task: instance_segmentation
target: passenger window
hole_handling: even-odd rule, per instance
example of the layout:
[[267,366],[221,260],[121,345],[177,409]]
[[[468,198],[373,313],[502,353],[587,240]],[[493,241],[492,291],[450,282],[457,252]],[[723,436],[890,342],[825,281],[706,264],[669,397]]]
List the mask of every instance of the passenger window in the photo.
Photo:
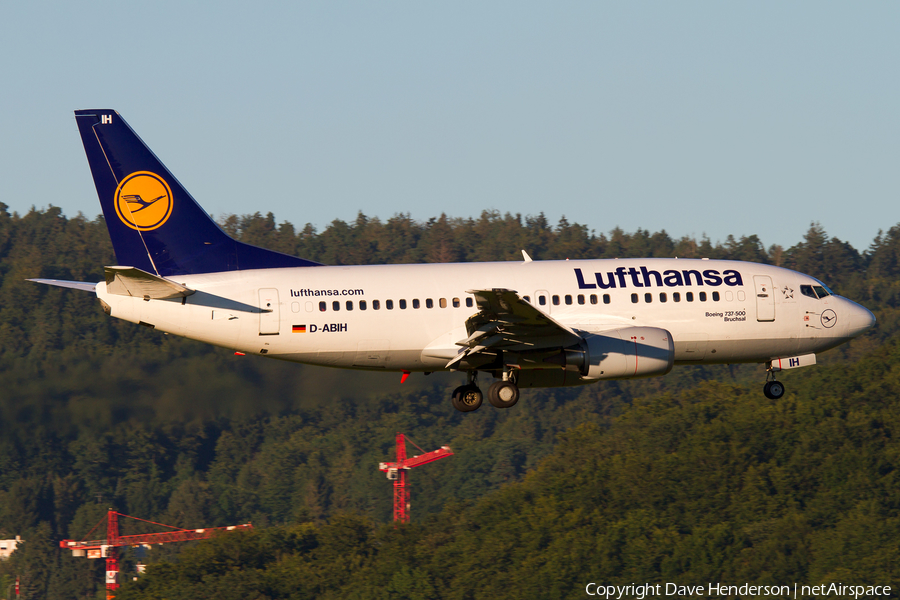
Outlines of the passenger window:
[[419,309],[420,307],[420,303],[419,299],[413,299],[412,302],[412,308],[415,309]]
[[591,294],[590,297],[590,302],[592,305],[596,305],[598,302],[598,298],[596,294]]
[[542,295],[538,297],[539,303],[539,305],[543,306],[546,305],[546,297]]
[[652,294],[650,293],[645,293],[645,302],[647,303],[651,303],[652,301]]
[[321,312],[325,312],[327,307],[327,305],[325,301],[320,301],[319,304],[319,309]]
[[603,300],[604,304],[610,304],[611,300],[610,295],[608,294],[604,294],[603,296]]
[[405,299],[401,299],[398,303],[400,309],[406,309],[407,307],[407,302]]
[[333,301],[333,305],[332,307],[334,311],[339,311],[340,309],[340,302],[338,301]]
[[347,302],[346,300],[346,308],[348,311],[352,311],[353,309],[353,302],[348,300]]
[[526,295],[527,296],[523,296],[524,300],[525,300],[530,303],[531,301],[530,297]]
[[713,293],[712,291],[712,300],[717,302],[720,301],[720,294],[718,291],[714,291]]
[[452,306],[455,308],[459,308],[460,306],[460,300],[458,297],[454,297],[452,300]]
[[361,300],[359,303],[359,309],[362,310],[366,310],[367,308],[367,303],[365,300]]
[[693,302],[694,300],[693,293],[691,292],[686,292],[685,296],[687,302]]
[[699,299],[701,302],[705,302],[707,300],[707,296],[706,292],[699,292]]
[[385,305],[386,309],[389,310],[393,310],[393,300],[389,299],[390,300],[386,300]]
[[447,308],[447,301],[444,297],[439,300],[439,304],[441,308]]
[[639,299],[638,294],[634,293],[631,294],[631,299],[632,303],[638,303],[639,301]]
[[676,302],[680,302],[681,299],[680,294],[679,292],[674,292],[673,295],[673,301]]
[[433,300],[429,298],[425,300],[426,306],[426,308],[430,308],[429,309],[433,308]]
[[566,305],[570,305],[573,303],[573,299],[571,295],[565,295],[564,299]]
[[380,301],[378,300],[373,300],[372,304],[373,310],[379,310],[380,308]]
[[558,306],[560,303],[560,299],[558,295],[553,295],[551,298],[553,305],[554,305]]
[[473,307],[474,303],[473,298],[469,297],[467,297],[465,301],[466,307],[470,307],[469,308]]
[[667,302],[667,294],[663,292],[662,291],[659,295],[660,302],[664,303]]

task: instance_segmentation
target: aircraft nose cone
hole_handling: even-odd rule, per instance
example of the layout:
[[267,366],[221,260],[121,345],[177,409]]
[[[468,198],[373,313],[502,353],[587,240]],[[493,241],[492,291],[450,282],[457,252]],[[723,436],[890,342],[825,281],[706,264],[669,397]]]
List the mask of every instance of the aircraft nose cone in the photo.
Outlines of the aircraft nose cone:
[[861,305],[854,304],[848,316],[848,333],[850,337],[855,337],[872,328],[876,324],[876,319],[873,313]]

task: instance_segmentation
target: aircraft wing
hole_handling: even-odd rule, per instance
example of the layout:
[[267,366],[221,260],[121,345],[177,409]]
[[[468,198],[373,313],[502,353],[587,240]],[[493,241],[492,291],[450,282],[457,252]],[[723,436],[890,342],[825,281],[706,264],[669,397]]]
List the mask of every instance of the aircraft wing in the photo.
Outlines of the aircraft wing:
[[464,349],[447,364],[447,368],[452,368],[465,359],[481,353],[493,354],[499,351],[513,351],[518,352],[548,348],[571,346],[579,342],[581,337],[568,327],[558,322],[520,297],[516,291],[505,289],[492,289],[490,290],[467,290],[475,296],[479,312],[467,319],[466,326],[469,337],[455,343]]

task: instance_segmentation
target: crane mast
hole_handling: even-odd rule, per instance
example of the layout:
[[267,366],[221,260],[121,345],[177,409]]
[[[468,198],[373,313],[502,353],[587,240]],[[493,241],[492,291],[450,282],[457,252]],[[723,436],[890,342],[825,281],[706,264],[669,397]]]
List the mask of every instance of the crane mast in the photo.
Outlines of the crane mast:
[[388,479],[394,482],[393,518],[394,522],[408,523],[410,519],[409,513],[410,505],[410,497],[407,478],[407,470],[430,463],[453,454],[449,446],[443,446],[437,450],[407,458],[406,443],[406,435],[398,432],[395,439],[396,449],[396,461],[379,463],[379,470],[386,473]]

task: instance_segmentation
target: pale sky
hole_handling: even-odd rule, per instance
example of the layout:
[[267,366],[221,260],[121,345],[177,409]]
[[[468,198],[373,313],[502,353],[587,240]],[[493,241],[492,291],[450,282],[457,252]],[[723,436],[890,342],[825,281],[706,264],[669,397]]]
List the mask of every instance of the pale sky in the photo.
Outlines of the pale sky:
[[900,3],[772,2],[735,3],[691,2],[292,2],[165,2],[0,2],[0,161],[1,201],[17,212],[54,205],[93,218],[100,210],[72,112],[82,108],[116,108],[210,214],[270,213],[301,228],[307,221],[321,230],[334,219],[353,220],[359,211],[384,220],[399,212],[423,221],[433,216],[476,217],[485,209],[533,215],[543,211],[554,224],[563,215],[600,233],[617,227],[712,238],[757,234],[765,245],[798,243],[812,221],[864,251],[878,231],[900,223]]

